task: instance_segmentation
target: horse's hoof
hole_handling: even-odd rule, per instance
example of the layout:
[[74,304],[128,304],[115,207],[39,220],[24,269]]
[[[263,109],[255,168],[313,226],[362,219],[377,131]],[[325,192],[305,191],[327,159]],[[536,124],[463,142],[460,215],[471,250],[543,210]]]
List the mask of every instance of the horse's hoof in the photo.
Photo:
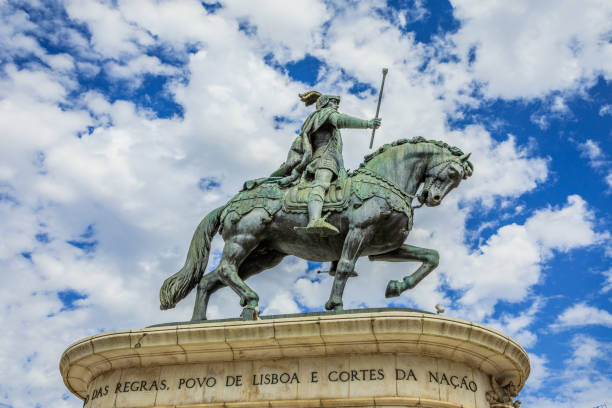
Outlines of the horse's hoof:
[[399,286],[399,282],[395,280],[390,280],[386,288],[385,295],[386,298],[396,297],[400,295],[401,292]]
[[343,305],[332,302],[328,300],[325,305],[325,309],[329,311],[339,311],[343,310]]
[[245,307],[242,312],[241,315],[242,320],[249,321],[255,320],[259,320],[259,307]]

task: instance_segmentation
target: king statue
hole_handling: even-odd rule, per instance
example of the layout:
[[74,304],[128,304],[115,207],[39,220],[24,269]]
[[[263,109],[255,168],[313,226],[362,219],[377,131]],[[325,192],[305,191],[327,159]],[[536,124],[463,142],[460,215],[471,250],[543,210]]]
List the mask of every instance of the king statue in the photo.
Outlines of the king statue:
[[281,177],[278,184],[285,186],[299,182],[305,182],[312,181],[311,188],[308,198],[308,206],[309,222],[305,228],[295,227],[306,232],[326,236],[338,234],[340,230],[326,221],[326,217],[322,217],[322,210],[325,196],[333,180],[346,177],[342,154],[342,141],[340,128],[373,129],[380,127],[381,122],[380,118],[365,120],[337,112],[341,96],[331,95],[323,95],[316,91],[309,91],[299,95],[301,100],[307,107],[316,102],[316,110],[307,117],[291,147],[286,160],[279,169],[272,173],[271,177]]
[[[344,168],[340,128],[372,129],[371,145],[375,130],[382,125],[378,115],[386,70],[384,69],[375,119],[360,119],[337,112],[341,97],[310,91],[299,95],[307,107],[316,103],[316,110],[307,117],[291,146],[285,162],[268,177],[245,182],[243,188],[227,202],[206,215],[194,233],[184,266],[164,282],[160,290],[160,308],[171,309],[195,287],[197,292],[192,321],[206,320],[206,310],[211,294],[228,285],[239,297],[243,309],[241,317],[246,320],[256,319],[259,312],[259,295],[245,283],[246,279],[279,264],[286,256],[293,255],[310,261],[331,263],[329,273],[334,279],[329,299],[325,305],[326,310],[340,311],[343,307],[343,292],[348,279],[357,275],[354,268],[358,258],[367,256],[371,261],[404,262],[419,262],[421,266],[401,280],[388,281],[385,297],[394,297],[414,287],[438,265],[439,256],[436,250],[418,247],[404,243],[413,225],[414,209],[425,205],[431,207],[439,205],[447,194],[472,175],[473,165],[469,160],[470,154],[439,140],[428,140],[422,137],[402,138],[381,146],[366,156],[358,168],[349,173]],[[218,265],[213,271],[206,272],[212,239],[218,232],[224,239],[224,247]]]

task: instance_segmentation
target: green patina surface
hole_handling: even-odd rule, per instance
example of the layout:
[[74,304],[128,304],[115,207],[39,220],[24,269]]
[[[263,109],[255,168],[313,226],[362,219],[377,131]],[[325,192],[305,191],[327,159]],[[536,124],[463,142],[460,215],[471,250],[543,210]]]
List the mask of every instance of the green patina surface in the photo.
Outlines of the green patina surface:
[[[367,156],[359,168],[348,173],[342,162],[341,128],[377,129],[382,121],[377,117],[370,120],[356,118],[337,112],[341,97],[310,91],[299,96],[308,106],[316,102],[316,109],[305,121],[300,133],[292,144],[286,161],[270,177],[247,181],[243,189],[226,204],[208,214],[196,229],[184,267],[164,282],[160,291],[161,308],[172,308],[193,289],[198,288],[192,320],[204,320],[210,295],[224,286],[229,286],[238,296],[243,307],[242,319],[257,318],[259,297],[243,280],[278,265],[286,255],[295,255],[310,260],[331,262],[330,274],[334,279],[326,310],[342,311],[342,296],[348,278],[358,276],[353,267],[360,256],[368,256],[371,261],[403,262],[418,262],[421,266],[401,280],[390,280],[385,291],[387,297],[399,296],[403,292],[414,287],[438,265],[438,252],[432,249],[415,247],[404,243],[413,225],[414,207],[439,205],[447,194],[473,173],[473,165],[461,150],[442,141],[421,138],[403,139],[382,146]],[[216,269],[205,274],[212,238],[219,231],[226,240],[222,256]],[[415,198],[421,204],[412,206]]]

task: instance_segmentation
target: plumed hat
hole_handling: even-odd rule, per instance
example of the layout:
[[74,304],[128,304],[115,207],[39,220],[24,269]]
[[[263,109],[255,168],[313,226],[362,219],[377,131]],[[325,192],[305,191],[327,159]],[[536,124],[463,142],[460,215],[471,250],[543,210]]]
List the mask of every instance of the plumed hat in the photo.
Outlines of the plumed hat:
[[305,103],[306,106],[309,106],[316,102],[316,110],[320,109],[326,106],[331,99],[334,99],[340,102],[340,96],[334,95],[322,95],[320,92],[311,90],[301,94],[299,94],[300,100]]

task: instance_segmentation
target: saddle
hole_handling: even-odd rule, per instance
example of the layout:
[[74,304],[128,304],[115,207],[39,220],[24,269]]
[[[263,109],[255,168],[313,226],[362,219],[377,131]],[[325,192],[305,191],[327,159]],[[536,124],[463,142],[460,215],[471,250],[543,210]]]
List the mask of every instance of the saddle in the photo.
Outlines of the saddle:
[[225,217],[233,213],[237,216],[232,217],[232,222],[235,223],[252,210],[256,208],[261,208],[265,210],[271,218],[281,207],[282,191],[277,183],[265,183],[263,178],[246,182],[242,190],[237,195],[233,197],[221,213],[221,224]]
[[[234,214],[231,222],[236,222],[249,212],[256,208],[264,209],[269,215],[269,221],[282,208],[285,213],[308,213],[308,198],[312,188],[312,181],[303,181],[287,189],[281,189],[276,178],[263,178],[246,182],[243,188],[237,195],[233,197],[221,213],[221,223],[229,214]],[[360,168],[347,177],[340,177],[332,183],[324,199],[323,213],[345,211],[354,196],[357,202],[353,205],[357,206],[373,197],[379,197],[385,199],[393,211],[404,213],[412,220],[413,209],[411,203],[413,196],[409,196],[402,192],[398,187],[383,179],[378,175],[364,168]]]
[[[352,179],[348,177],[343,177],[333,181],[324,199],[323,212],[340,212],[347,208],[351,197],[351,191]],[[308,213],[307,203],[309,195],[312,189],[312,182],[302,182],[290,188],[286,192],[284,196],[282,205],[283,211],[290,213]]]

